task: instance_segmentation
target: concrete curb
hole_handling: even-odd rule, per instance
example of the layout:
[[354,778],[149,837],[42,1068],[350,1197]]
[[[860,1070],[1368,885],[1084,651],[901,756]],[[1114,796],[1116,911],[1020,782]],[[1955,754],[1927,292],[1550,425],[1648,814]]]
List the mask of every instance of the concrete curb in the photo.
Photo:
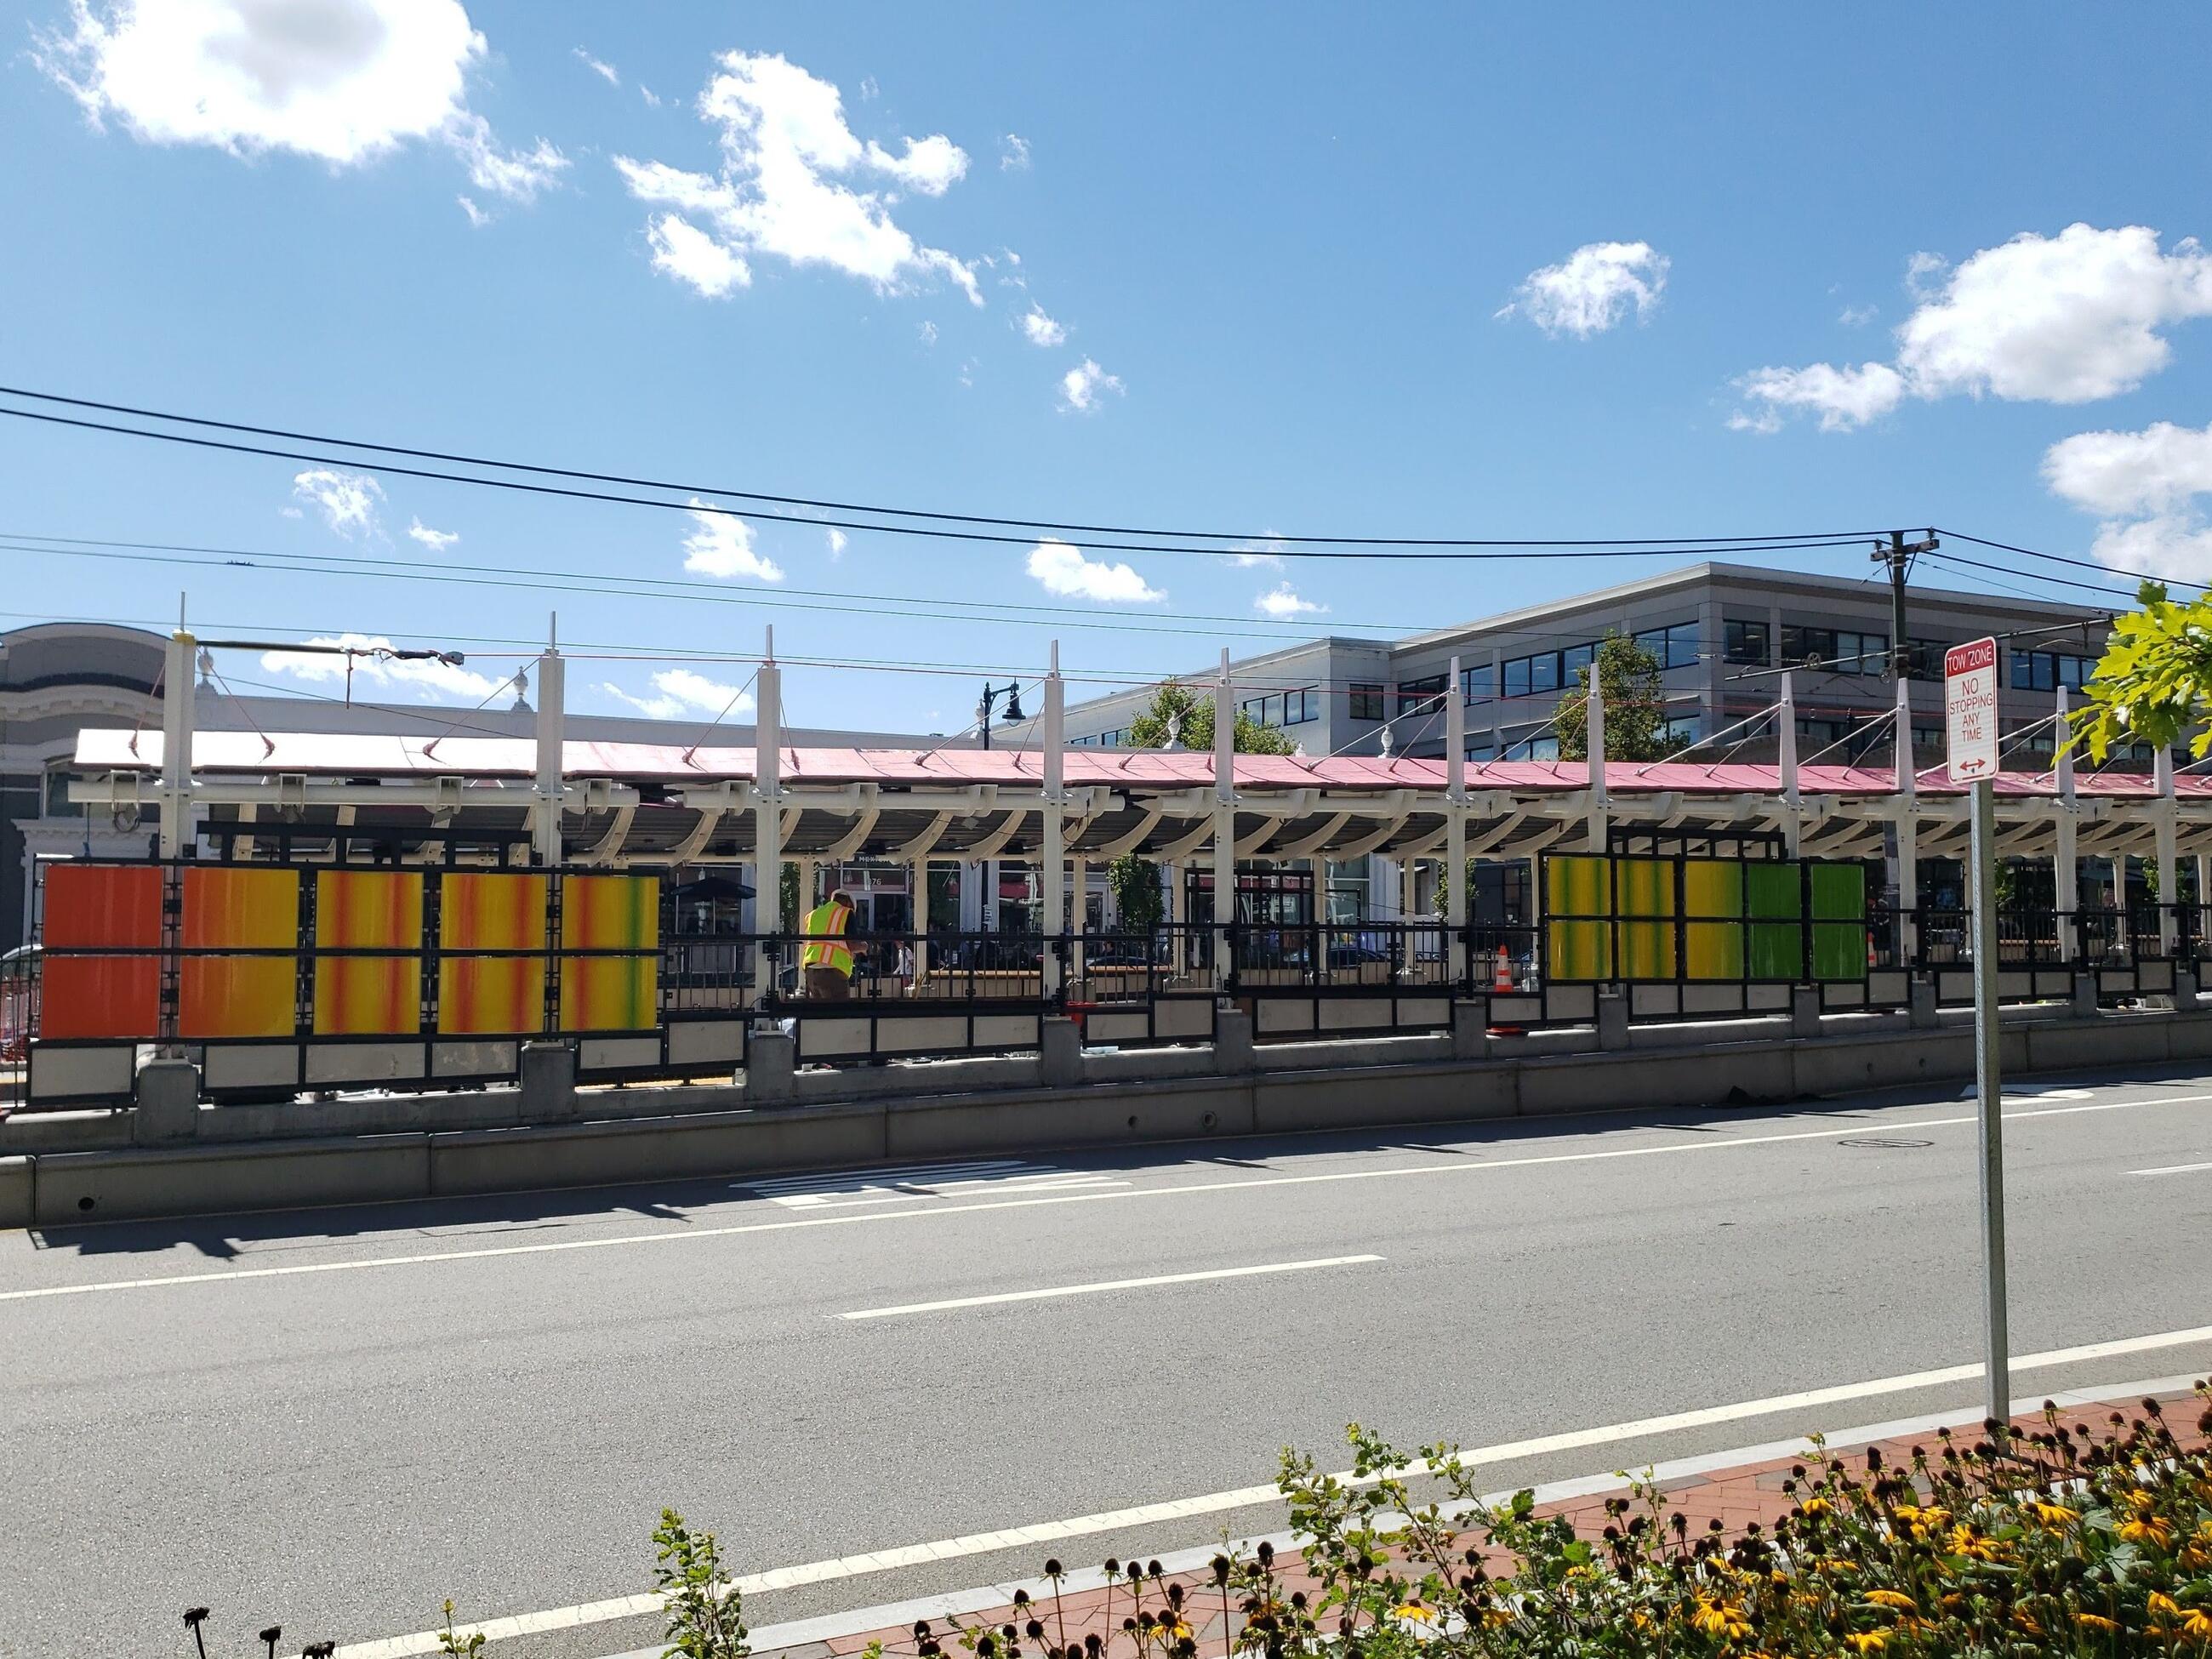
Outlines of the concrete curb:
[[[559,1123],[516,1124],[511,1097],[458,1097],[458,1125],[423,1125],[444,1097],[374,1102],[381,1133],[44,1151],[0,1158],[0,1228],[219,1213],[853,1166],[872,1162],[1273,1133],[1786,1100],[1972,1077],[1972,1031],[1961,1027],[1790,1038],[1767,1029],[1749,1038],[1606,1052],[1508,1054],[1474,1062],[1436,1057],[1432,1046],[1395,1065],[1315,1064],[1355,1046],[1343,1042],[1269,1048],[1240,1075],[1198,1070],[1174,1051],[1156,1077],[1095,1080],[1058,1090],[1025,1085],[921,1093],[951,1079],[983,1083],[993,1073],[912,1078],[893,1096],[882,1073],[864,1075],[866,1098],[747,1106],[738,1087],[696,1087],[577,1098],[583,1115],[619,1105],[623,1114]],[[2212,1012],[2020,1022],[2003,1033],[2007,1075],[2154,1065],[2212,1055]]]

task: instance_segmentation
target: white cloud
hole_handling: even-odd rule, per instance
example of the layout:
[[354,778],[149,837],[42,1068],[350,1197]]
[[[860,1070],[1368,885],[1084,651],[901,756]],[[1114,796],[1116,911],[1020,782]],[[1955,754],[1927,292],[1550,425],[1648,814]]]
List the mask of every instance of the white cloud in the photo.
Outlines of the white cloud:
[[783,580],[784,571],[754,550],[754,530],[746,521],[732,514],[708,510],[694,497],[690,514],[696,526],[684,539],[684,568],[713,577],[726,579],[750,578],[770,582]]
[[925,346],[933,346],[939,339],[939,330],[933,321],[925,320],[918,325],[918,337]]
[[826,538],[830,556],[833,562],[840,559],[849,544],[847,533],[832,526],[826,531]]
[[640,697],[611,683],[602,683],[600,690],[650,718],[670,720],[696,712],[719,718],[725,714],[743,714],[752,711],[756,702],[750,692],[709,678],[692,670],[679,668],[654,673],[651,678],[657,696]]
[[1105,602],[1158,603],[1165,600],[1167,594],[1151,586],[1129,564],[1087,560],[1078,548],[1055,538],[1039,541],[1027,557],[1027,572],[1051,594]]
[[657,108],[661,107],[663,101],[662,98],[649,88],[640,82],[638,89],[643,100],[649,107]]
[[872,101],[880,95],[880,85],[872,75],[863,76],[859,88],[863,101]]
[[1577,249],[1565,262],[1531,272],[1498,316],[1522,313],[1547,333],[1586,338],[1616,326],[1632,309],[1640,321],[1658,306],[1671,262],[1644,241],[1592,243]]
[[264,653],[259,660],[264,670],[313,683],[344,684],[349,675],[355,696],[366,690],[404,691],[426,702],[441,696],[484,701],[507,682],[493,678],[463,666],[434,659],[395,660],[373,654],[394,649],[390,638],[349,632],[333,636],[317,636],[306,642],[313,645],[350,647],[358,653],[353,657],[281,651]]
[[[795,265],[822,264],[861,278],[885,293],[905,292],[928,277],[949,280],[979,307],[983,301],[973,267],[945,251],[921,244],[890,216],[900,190],[940,197],[966,173],[968,155],[943,134],[900,140],[897,150],[856,137],[847,121],[839,89],[781,57],[730,52],[699,100],[699,114],[718,130],[722,160],[714,177],[618,155],[614,162],[636,198],[700,216],[733,265],[771,255]],[[886,180],[890,190],[862,189],[845,179]],[[686,273],[657,258],[656,266],[684,281]]]
[[2052,491],[2078,507],[2103,515],[2093,550],[2099,562],[2149,574],[2202,581],[2212,574],[2212,527],[2208,527],[2197,498],[2212,495],[2212,425],[2200,430],[2161,422],[2138,432],[2100,431],[2078,434],[2052,446],[2043,459],[2043,475]]
[[1282,556],[1288,544],[1271,534],[1255,540],[1231,544],[1230,563],[1234,568],[1280,568],[1285,563]]
[[1031,166],[1031,148],[1028,141],[1017,134],[1008,133],[1002,137],[1000,163],[1002,170],[1026,170]]
[[463,193],[456,198],[459,206],[473,228],[482,228],[492,222],[493,216],[483,209],[470,197]]
[[2199,495],[2212,494],[2212,425],[2200,430],[2160,422],[2140,432],[2098,431],[2075,434],[2052,446],[2043,459],[2043,474],[2051,490],[2080,507],[2109,515],[2167,513]]
[[720,298],[751,281],[749,266],[723,245],[676,213],[665,213],[651,222],[647,231],[654,268],[678,279],[708,298]]
[[[1894,407],[1904,392],[1927,400],[1960,394],[2066,404],[2096,400],[2133,390],[2168,362],[2172,349],[2161,330],[2212,312],[2212,256],[2190,238],[2162,252],[2156,231],[2139,225],[2105,230],[2076,222],[2052,238],[2027,232],[1951,267],[1932,254],[1915,254],[1908,268],[1907,288],[1920,302],[1897,331],[1895,364],[1850,371],[1820,363],[1802,370],[1763,370],[1739,384],[1766,407],[1735,424],[1771,431],[1790,405],[1818,410],[1829,430],[1863,423],[1867,375],[1883,368],[1886,392],[1871,399],[1875,415]],[[1838,398],[1770,397],[1770,390],[1802,389],[1808,377],[1845,394]]]
[[1061,377],[1062,407],[1072,410],[1086,412],[1095,409],[1098,397],[1107,391],[1119,394],[1124,390],[1120,378],[1104,372],[1095,361],[1086,358],[1078,367],[1068,371]]
[[1839,313],[1838,321],[1848,326],[1862,326],[1875,320],[1879,313],[1877,307],[1872,305],[1846,306]]
[[572,49],[573,55],[586,66],[611,86],[620,87],[621,80],[618,71],[611,64],[593,56],[583,47],[580,46]]
[[434,552],[441,552],[457,544],[461,538],[459,533],[443,532],[424,526],[418,518],[413,518],[406,532],[409,537]]
[[1019,325],[1024,336],[1030,343],[1042,347],[1055,347],[1064,343],[1066,337],[1066,329],[1033,302],[1030,310],[1020,318]]
[[1255,608],[1268,617],[1279,620],[1285,620],[1306,614],[1316,614],[1325,611],[1326,607],[1304,599],[1296,592],[1288,580],[1284,580],[1273,589],[1261,593],[1255,600]]
[[1901,400],[1906,389],[1903,377],[1885,363],[1870,362],[1852,369],[1820,362],[1802,368],[1767,368],[1740,379],[1738,387],[1756,406],[1730,416],[1729,424],[1735,428],[1771,432],[1779,428],[1784,412],[1801,410],[1817,413],[1822,430],[1840,430],[1863,425],[1893,410]]
[[417,139],[445,143],[461,155],[477,187],[527,201],[567,166],[565,156],[543,139],[525,153],[502,151],[483,118],[467,108],[467,76],[489,52],[459,0],[323,0],[310,5],[278,0],[72,0],[68,27],[34,33],[33,60],[75,97],[96,125],[113,117],[143,143],[210,145],[242,156],[282,149],[345,167],[365,163]]
[[296,500],[316,507],[331,530],[349,538],[374,533],[379,529],[379,507],[385,495],[379,481],[371,475],[346,473],[327,469],[311,469],[295,475],[293,495]]

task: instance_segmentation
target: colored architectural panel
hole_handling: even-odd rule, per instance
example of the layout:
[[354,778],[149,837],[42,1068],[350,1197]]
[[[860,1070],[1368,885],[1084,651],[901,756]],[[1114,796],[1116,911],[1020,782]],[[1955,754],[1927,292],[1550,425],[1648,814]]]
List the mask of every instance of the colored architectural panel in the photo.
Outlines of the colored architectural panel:
[[318,955],[314,971],[313,1029],[317,1035],[416,1035],[420,1030],[424,877],[417,872],[326,870],[317,873],[314,939],[318,951],[391,951],[390,955]]
[[1802,977],[1804,945],[1802,919],[1803,883],[1801,866],[1796,863],[1750,861],[1744,865],[1746,910],[1751,921],[1747,931],[1747,964],[1750,979],[1796,982]]
[[295,870],[241,866],[187,867],[182,872],[178,972],[178,1034],[187,1039],[286,1037],[295,1034],[300,877]]
[[1686,975],[1693,980],[1737,981],[1744,977],[1745,931],[1740,919],[1744,910],[1744,866],[1738,860],[1691,859],[1683,863]]
[[[660,885],[657,877],[568,876],[562,885],[560,1024],[563,1031],[649,1030],[657,1024]],[[588,951],[635,952],[623,955],[573,954]]]
[[1559,981],[1602,980],[1613,978],[1612,931],[1613,860],[1596,855],[1559,855],[1545,860],[1546,907],[1548,913],[1547,977]]
[[1622,975],[1629,980],[1663,981],[1675,978],[1676,862],[1672,859],[1624,858],[1617,860],[1614,880],[1620,910],[1620,942]]
[[40,1033],[46,1040],[104,1038],[144,1039],[160,1035],[160,970],[156,956],[72,956],[70,950],[158,949],[161,936],[162,870],[154,865],[121,866],[56,862],[45,868]]
[[544,1030],[548,881],[542,874],[450,872],[441,872],[438,1030],[444,1035],[526,1035]]
[[1861,865],[1832,862],[1810,866],[1811,958],[1813,978],[1823,981],[1856,981],[1866,976],[1871,939],[1866,927],[1866,872]]

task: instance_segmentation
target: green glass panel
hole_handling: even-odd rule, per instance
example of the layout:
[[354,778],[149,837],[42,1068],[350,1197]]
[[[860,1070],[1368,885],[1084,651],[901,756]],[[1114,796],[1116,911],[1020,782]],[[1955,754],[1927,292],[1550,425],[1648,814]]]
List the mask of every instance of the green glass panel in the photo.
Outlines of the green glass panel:
[[1744,867],[1747,915],[1756,919],[1796,921],[1802,915],[1802,892],[1800,866],[1795,862],[1747,862]]
[[1610,923],[1603,921],[1565,921],[1554,919],[1549,923],[1547,977],[1555,981],[1611,980]]
[[1755,922],[1747,928],[1749,938],[1749,977],[1753,979],[1796,981],[1802,975],[1802,929],[1799,922]]
[[1810,869],[1810,914],[1815,921],[1862,920],[1865,914],[1865,867],[1856,864],[1814,864]]
[[1744,977],[1744,928],[1737,922],[1702,921],[1692,920],[1685,923],[1688,978],[1698,980],[1734,981]]
[[1866,977],[1869,935],[1863,923],[1815,923],[1812,927],[1813,975],[1818,981],[1858,981]]

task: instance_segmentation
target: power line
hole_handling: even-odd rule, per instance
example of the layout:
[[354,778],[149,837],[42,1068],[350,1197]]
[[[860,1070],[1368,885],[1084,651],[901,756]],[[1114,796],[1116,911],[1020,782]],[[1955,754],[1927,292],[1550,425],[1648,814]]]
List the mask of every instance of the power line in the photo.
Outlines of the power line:
[[[2089,561],[1991,540],[1945,529],[1936,533],[1984,547],[2109,575],[2137,575],[2139,580],[2159,580],[2168,585],[2208,590],[2212,585],[2175,578],[2151,578]],[[2136,590],[2125,590],[2128,596],[2132,598]],[[2100,591],[2118,592],[2123,590],[2108,589]]]
[[[1844,545],[1885,532],[1827,532],[1731,537],[1528,539],[1315,536],[1105,526],[870,505],[681,483],[469,455],[249,424],[3,386],[0,393],[45,403],[251,435],[575,481],[710,495],[833,512],[1091,535],[1128,536],[1152,539],[1263,543],[1265,549],[1129,548],[1109,550],[1194,552],[1224,556],[1257,550],[1273,551],[1273,544],[1364,548],[1535,549],[1634,550],[1664,544],[1669,551],[1692,547],[1735,547],[1744,550],[1777,550],[1763,545]],[[30,411],[0,410],[9,414],[177,441],[192,441],[180,436],[39,415]],[[894,526],[843,523],[814,517],[759,513],[756,516],[910,534]],[[1027,536],[975,539],[1032,540]],[[362,462],[344,459],[337,465],[362,465]],[[326,458],[291,455],[288,459],[323,459]],[[1594,550],[1580,556],[1607,556]],[[283,453],[248,448],[246,453]]]

